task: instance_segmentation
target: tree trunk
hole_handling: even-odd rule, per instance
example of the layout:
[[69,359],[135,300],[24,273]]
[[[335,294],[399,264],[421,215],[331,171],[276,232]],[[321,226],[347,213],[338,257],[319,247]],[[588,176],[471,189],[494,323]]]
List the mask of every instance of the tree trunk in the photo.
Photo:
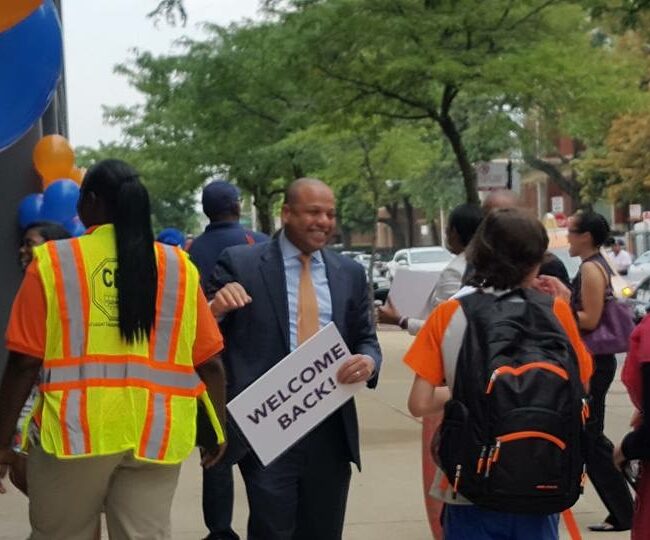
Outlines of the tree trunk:
[[410,202],[410,198],[404,195],[403,200],[405,211],[407,226],[407,247],[413,247],[415,242],[414,241],[414,211],[413,206]]
[[385,206],[390,216],[389,218],[380,219],[379,222],[386,223],[390,227],[393,234],[393,238],[396,249],[401,249],[405,247],[406,243],[403,231],[398,221],[398,203],[393,203]]
[[257,211],[259,224],[261,231],[269,236],[273,234],[273,219],[270,205],[270,201],[266,198],[255,197],[255,204]]
[[442,242],[439,225],[436,219],[432,219],[431,224],[430,222],[431,231],[432,245],[437,246],[442,244]]
[[454,153],[462,175],[466,194],[467,203],[480,205],[480,200],[478,194],[478,190],[476,172],[469,160],[460,134],[453,120],[450,116],[445,114],[440,116],[437,120],[440,127],[450,144]]
[[341,237],[344,249],[348,250],[351,248],[352,236],[352,230],[346,227],[341,227]]
[[[376,220],[374,224],[371,239],[371,256],[369,266],[367,273],[367,277],[369,300],[370,306],[374,306],[374,271],[373,273],[377,241],[377,225],[378,221]],[[371,312],[375,313],[374,308]],[[377,212],[374,214],[377,215]]]

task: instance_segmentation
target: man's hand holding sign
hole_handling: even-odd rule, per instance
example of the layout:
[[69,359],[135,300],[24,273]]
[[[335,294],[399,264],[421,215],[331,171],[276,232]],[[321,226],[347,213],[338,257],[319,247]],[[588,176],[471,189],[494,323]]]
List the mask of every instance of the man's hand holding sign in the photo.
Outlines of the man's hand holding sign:
[[304,343],[228,404],[228,410],[258,456],[262,464],[266,466],[347,401],[360,389],[371,375],[374,368],[374,361],[366,355],[351,355],[334,324],[331,323]]

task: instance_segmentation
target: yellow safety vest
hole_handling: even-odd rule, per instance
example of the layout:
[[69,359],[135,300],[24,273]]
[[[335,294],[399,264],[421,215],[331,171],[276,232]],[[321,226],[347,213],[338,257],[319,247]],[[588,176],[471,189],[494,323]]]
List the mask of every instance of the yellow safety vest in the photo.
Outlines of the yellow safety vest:
[[204,402],[220,443],[224,440],[223,432],[203,384],[194,370],[192,356],[197,320],[198,272],[179,248],[155,243],[158,275],[155,325],[150,340],[126,344],[119,334],[116,280],[117,258],[113,225],[101,225],[91,233],[78,238],[47,243],[34,249],[47,303],[46,341],[41,386],[43,397],[41,409],[36,413],[40,420],[40,444],[45,451],[60,458],[74,458],[107,455],[132,450],[136,459],[167,464],[179,463],[189,455],[195,445],[197,396]]

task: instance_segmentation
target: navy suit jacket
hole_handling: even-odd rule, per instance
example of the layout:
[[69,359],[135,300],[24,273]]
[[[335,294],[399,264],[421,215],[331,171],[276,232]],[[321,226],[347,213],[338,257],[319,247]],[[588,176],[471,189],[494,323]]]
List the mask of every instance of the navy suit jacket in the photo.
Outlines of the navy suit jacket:
[[[236,281],[244,287],[253,300],[250,304],[227,315],[220,324],[225,341],[223,359],[227,374],[227,398],[232,399],[289,354],[289,317],[284,264],[278,241],[275,237],[271,242],[249,246],[237,246],[225,249],[209,281],[206,292],[210,299],[226,283]],[[367,384],[371,389],[376,386],[382,358],[370,310],[367,281],[363,267],[349,258],[327,249],[322,250],[332,300],[332,318],[352,354],[366,354],[376,361],[376,374]],[[354,400],[349,400],[340,410],[351,460],[360,468],[359,431]]]

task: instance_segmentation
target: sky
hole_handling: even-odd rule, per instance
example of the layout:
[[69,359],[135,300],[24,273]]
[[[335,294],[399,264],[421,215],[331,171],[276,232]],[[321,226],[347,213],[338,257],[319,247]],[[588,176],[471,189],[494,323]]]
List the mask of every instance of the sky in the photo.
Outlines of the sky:
[[185,0],[188,19],[186,26],[171,27],[163,19],[157,25],[145,15],[158,5],[158,0],[62,0],[69,126],[69,137],[73,146],[96,146],[101,139],[105,142],[119,139],[119,129],[104,124],[102,116],[102,105],[132,105],[142,101],[138,93],[127,85],[126,79],[113,73],[114,66],[131,58],[130,50],[134,48],[162,54],[172,51],[173,42],[182,36],[201,38],[200,23],[206,21],[225,25],[246,18],[255,18],[258,14],[258,0]]

